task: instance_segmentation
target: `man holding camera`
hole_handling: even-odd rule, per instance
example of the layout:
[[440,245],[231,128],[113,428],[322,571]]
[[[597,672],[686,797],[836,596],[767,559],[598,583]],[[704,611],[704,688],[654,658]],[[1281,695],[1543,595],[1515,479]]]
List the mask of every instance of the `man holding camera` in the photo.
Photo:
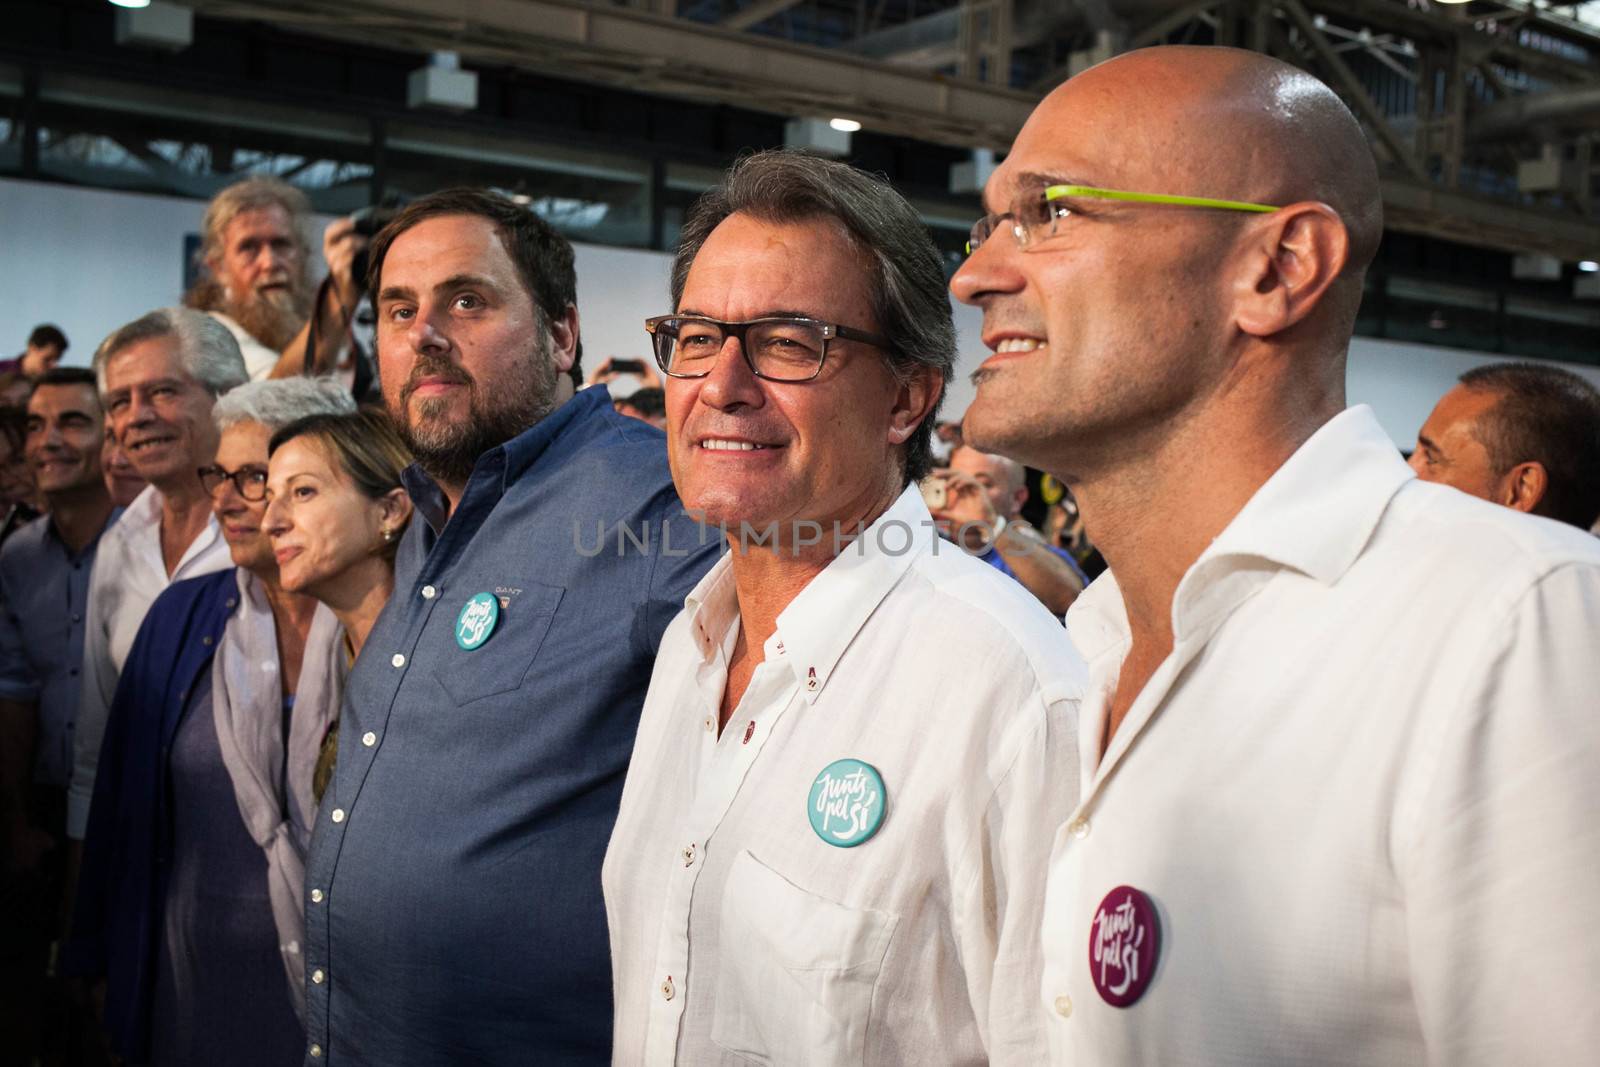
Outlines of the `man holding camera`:
[[1006,457],[982,452],[965,444],[952,451],[948,464],[924,482],[924,497],[942,535],[1020,583],[1055,615],[1062,616],[1087,584],[1087,579],[1068,554],[1050,544],[1020,516],[1029,496],[1024,465]]
[[205,275],[185,296],[185,305],[207,312],[230,330],[239,344],[252,380],[304,374],[308,340],[315,349],[311,373],[333,371],[346,350],[350,323],[361,297],[365,271],[358,264],[372,228],[359,225],[359,216],[335,221],[323,233],[323,254],[329,273],[319,288],[311,284],[309,231],[312,221],[311,203],[304,193],[278,178],[254,177],[226,186],[207,206],[202,225],[201,264]]

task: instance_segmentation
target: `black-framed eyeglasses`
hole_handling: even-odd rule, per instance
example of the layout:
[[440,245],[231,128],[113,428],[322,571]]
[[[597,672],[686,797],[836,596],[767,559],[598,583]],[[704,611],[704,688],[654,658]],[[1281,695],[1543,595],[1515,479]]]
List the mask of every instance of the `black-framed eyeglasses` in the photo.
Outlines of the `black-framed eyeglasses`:
[[265,499],[268,473],[264,467],[246,465],[231,473],[218,465],[211,465],[198,469],[199,480],[208,495],[215,496],[225,482],[232,482],[240,497],[249,502],[258,502]]
[[657,363],[668,376],[679,378],[699,378],[709,374],[727,338],[736,338],[748,366],[757,377],[770,381],[795,383],[813,380],[821,373],[831,340],[837,338],[856,341],[887,349],[892,343],[879,335],[806,317],[793,316],[765,317],[735,323],[698,317],[669,315],[646,319],[645,329],[651,334]]

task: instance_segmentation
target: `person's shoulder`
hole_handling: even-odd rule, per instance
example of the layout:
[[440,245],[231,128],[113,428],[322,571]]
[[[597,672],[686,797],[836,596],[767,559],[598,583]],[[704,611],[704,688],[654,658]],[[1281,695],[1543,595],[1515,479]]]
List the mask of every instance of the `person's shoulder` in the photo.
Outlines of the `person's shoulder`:
[[1425,569],[1436,580],[1458,579],[1482,584],[1486,575],[1495,574],[1514,585],[1527,585],[1563,567],[1600,568],[1600,538],[1568,524],[1516,511],[1438,484],[1417,481],[1401,486],[1374,536],[1374,549],[1407,554],[1407,564]]
[[27,520],[17,527],[0,545],[0,570],[15,566],[33,567],[38,565],[38,557],[44,546],[49,530],[49,516],[41,515]]
[[918,628],[939,629],[943,634],[926,636],[957,656],[963,647],[973,657],[995,663],[1010,660],[1013,667],[1032,672],[1049,699],[1080,696],[1087,679],[1087,667],[1062,625],[1022,584],[985,562],[941,538],[935,550],[919,554],[903,594],[909,597],[908,613]]
[[237,584],[236,568],[229,566],[220,570],[173,582],[161,591],[152,603],[149,613],[150,617],[177,615],[186,615],[195,610],[219,603],[227,604]]

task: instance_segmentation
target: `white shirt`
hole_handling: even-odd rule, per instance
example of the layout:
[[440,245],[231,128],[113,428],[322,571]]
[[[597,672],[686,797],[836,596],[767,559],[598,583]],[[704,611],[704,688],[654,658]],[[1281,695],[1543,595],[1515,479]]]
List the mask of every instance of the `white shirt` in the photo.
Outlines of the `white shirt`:
[[68,793],[68,836],[80,840],[85,834],[104,731],[122,667],[148,610],[156,598],[170,583],[207,574],[232,566],[230,552],[213,516],[187,549],[169,579],[160,543],[162,498],[155,486],[147,486],[102,535],[90,579],[81,694],[74,736],[74,765]]
[[[1037,935],[1048,846],[1077,793],[1076,714],[1085,672],[1059,624],[1019,585],[939,538],[914,486],[788,604],[739,705],[719,737],[715,727],[739,624],[730,556],[724,556],[695,588],[661,644],[603,874],[614,966],[615,1064],[628,1065],[982,1063],[1038,1064],[1045,1055],[1044,1022],[1034,1003],[1041,965]],[[834,847],[813,830],[809,807],[818,774],[839,759],[860,759],[882,775],[887,812],[876,835],[853,847]]]
[[234,319],[222,312],[213,310],[207,313],[227,328],[237,340],[250,380],[261,381],[269,378],[281,355],[263,344],[250,334]]
[[[1276,472],[1185,575],[1172,602],[1175,648],[1138,696],[1099,764],[1107,705],[1130,640],[1116,577],[1104,575],[1068,610],[1068,625],[1092,672],[1082,720],[1083,802],[1057,838],[1049,872],[1042,1007],[1050,1016],[1052,1062],[1061,1065],[1564,1065],[1593,1062],[1600,1039],[1600,659],[1600,544],[1584,533],[1416,480],[1365,406],[1332,418]],[[1090,925],[1107,894],[1124,885],[1144,892],[1156,908],[1159,955],[1143,998],[1121,1009],[1103,1000],[1090,967]],[[1114,992],[1125,975],[1113,965],[1105,975]]]

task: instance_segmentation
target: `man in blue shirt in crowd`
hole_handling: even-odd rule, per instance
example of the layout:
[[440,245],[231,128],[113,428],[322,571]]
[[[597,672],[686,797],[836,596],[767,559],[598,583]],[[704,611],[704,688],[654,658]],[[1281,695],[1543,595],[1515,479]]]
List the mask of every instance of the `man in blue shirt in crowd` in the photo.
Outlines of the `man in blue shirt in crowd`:
[[8,943],[27,946],[10,957],[21,969],[0,1012],[0,1032],[18,1034],[22,1059],[36,1049],[34,1030],[45,1015],[40,1002],[48,948],[60,915],[66,827],[66,792],[73,765],[73,734],[79,701],[89,580],[100,535],[117,516],[101,473],[104,417],[93,373],[85,368],[54,368],[43,372],[28,403],[25,453],[30,470],[50,512],[20,528],[0,549],[0,821],[0,895],[11,904],[0,923],[0,936]]
[[1014,460],[961,445],[952,451],[947,467],[934,472],[923,491],[941,533],[1001,572],[1017,580],[1056,616],[1062,616],[1087,584],[1087,578],[1068,553],[1050,544],[1020,517],[1029,496],[1025,468]]
[[411,203],[373,242],[370,281],[378,309],[377,352],[385,402],[419,460],[404,478],[418,513],[398,552],[394,593],[348,679],[337,773],[323,802],[307,867],[307,1063],[387,1067],[607,1063],[610,1055],[611,983],[600,871],[659,637],[718,552],[718,540],[685,514],[672,486],[661,431],[616,413],[604,388],[578,391],[580,347],[572,248],[550,226],[506,197],[455,189]]

